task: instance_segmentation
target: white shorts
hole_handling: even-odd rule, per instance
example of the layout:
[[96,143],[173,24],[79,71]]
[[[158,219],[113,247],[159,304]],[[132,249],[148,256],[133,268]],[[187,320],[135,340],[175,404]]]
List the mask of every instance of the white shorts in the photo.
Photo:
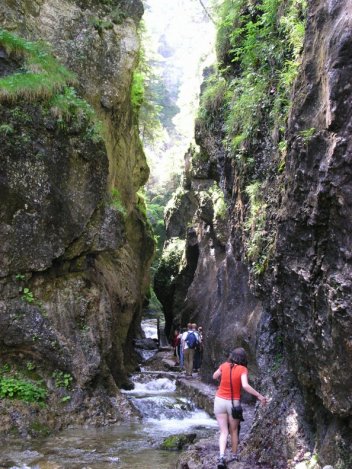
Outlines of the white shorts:
[[[215,395],[214,406],[214,415],[227,413],[231,417],[232,403],[231,399],[224,399],[220,397],[216,396]],[[240,405],[240,400],[235,400],[234,398],[233,403],[233,405],[236,406]]]

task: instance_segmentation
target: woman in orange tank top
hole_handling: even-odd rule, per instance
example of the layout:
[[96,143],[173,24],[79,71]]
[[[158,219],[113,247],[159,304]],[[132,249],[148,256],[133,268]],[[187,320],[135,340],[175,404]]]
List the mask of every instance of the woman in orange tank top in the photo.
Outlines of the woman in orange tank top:
[[237,450],[238,444],[238,433],[240,420],[243,420],[241,411],[239,409],[238,418],[232,418],[232,400],[235,407],[240,406],[241,388],[258,398],[262,404],[266,404],[267,399],[249,385],[248,380],[247,359],[246,354],[243,348],[236,348],[230,354],[227,362],[223,363],[213,374],[213,379],[221,379],[219,387],[216,393],[214,404],[214,412],[220,429],[219,444],[219,449],[220,453],[219,458],[218,469],[226,468],[225,452],[229,430],[231,436],[232,456],[231,460],[238,460]]

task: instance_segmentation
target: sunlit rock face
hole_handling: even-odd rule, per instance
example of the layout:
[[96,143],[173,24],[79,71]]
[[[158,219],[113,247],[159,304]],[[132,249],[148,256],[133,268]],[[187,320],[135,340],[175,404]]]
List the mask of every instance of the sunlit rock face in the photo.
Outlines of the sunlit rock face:
[[[118,388],[128,381],[127,374],[135,365],[132,340],[140,331],[141,308],[148,282],[147,272],[153,250],[153,240],[143,213],[137,206],[136,191],[146,182],[149,172],[138,136],[138,131],[130,100],[132,74],[138,60],[139,41],[136,28],[144,9],[139,0],[114,2],[45,0],[33,2],[2,1],[0,8],[1,27],[31,41],[43,40],[48,42],[58,60],[77,75],[76,92],[92,105],[103,125],[103,140],[98,141],[89,134],[83,120],[60,125],[57,119],[49,112],[44,98],[3,101],[0,106],[1,121],[9,126],[11,134],[1,133],[0,158],[1,162],[0,191],[1,198],[0,221],[0,349],[1,364],[8,363],[20,368],[31,362],[50,389],[55,390],[52,372],[59,371],[72,375],[72,396],[68,409],[54,400],[47,408],[40,411],[50,426],[59,426],[72,422],[104,423],[122,418],[125,410],[117,406]],[[21,70],[20,56],[0,51],[0,71],[3,76]],[[119,205],[113,202],[112,187],[119,191]],[[120,21],[110,20],[117,11]],[[51,419],[52,409],[60,416]],[[6,422],[6,411],[1,413]]]
[[[280,174],[277,169],[273,146],[267,144],[276,137],[260,126],[263,135],[257,142],[255,176],[266,177],[262,186],[267,192],[262,195],[268,207],[266,229],[273,234],[269,264],[260,275],[253,275],[253,267],[245,256],[248,231],[244,225],[248,201],[243,191],[245,183],[235,161],[229,159],[222,143],[225,135],[223,116],[219,112],[212,120],[211,127],[202,122],[196,124],[196,139],[201,151],[188,156],[184,190],[197,199],[197,205],[187,220],[186,243],[178,275],[172,278],[173,285],[182,284],[183,301],[178,297],[177,308],[173,307],[174,324],[185,323],[190,319],[202,325],[205,331],[205,347],[202,377],[209,380],[214,369],[234,345],[243,345],[250,354],[250,374],[255,376],[255,385],[272,398],[266,409],[259,410],[243,454],[270,467],[288,467],[288,460],[314,462],[313,452],[317,453],[322,468],[325,464],[346,468],[351,467],[351,306],[351,142],[351,112],[352,97],[350,84],[352,39],[351,32],[351,12],[347,2],[314,1],[309,3],[308,18],[301,68],[293,90],[291,110],[285,135],[288,141],[286,163]],[[217,180],[225,194],[229,209],[225,223],[215,223],[215,200],[209,189]],[[186,253],[190,246],[197,247],[197,262]],[[192,266],[192,274],[182,283],[186,269]],[[182,234],[182,230],[174,226],[169,232]],[[174,210],[179,210],[179,200],[175,199]],[[167,220],[178,220],[177,215],[169,215]],[[180,294],[177,289],[171,293],[175,299]]]

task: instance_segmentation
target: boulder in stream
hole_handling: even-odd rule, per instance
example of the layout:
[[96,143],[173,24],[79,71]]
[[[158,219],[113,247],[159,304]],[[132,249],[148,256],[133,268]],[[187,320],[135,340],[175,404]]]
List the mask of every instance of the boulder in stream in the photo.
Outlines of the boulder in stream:
[[171,450],[180,450],[184,448],[184,447],[193,443],[197,436],[194,432],[189,434],[182,434],[172,435],[164,439],[163,444],[162,442],[161,447],[162,449]]

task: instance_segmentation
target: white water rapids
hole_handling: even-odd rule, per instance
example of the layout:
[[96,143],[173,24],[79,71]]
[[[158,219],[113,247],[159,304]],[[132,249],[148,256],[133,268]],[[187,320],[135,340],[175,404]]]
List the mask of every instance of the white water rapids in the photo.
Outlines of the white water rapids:
[[203,411],[195,407],[193,403],[176,392],[175,380],[166,377],[154,379],[152,375],[141,374],[134,376],[135,390],[124,392],[143,417],[141,421],[134,421],[105,428],[77,428],[65,430],[59,434],[37,441],[9,440],[5,442],[0,450],[0,469],[99,469],[127,468],[140,469],[169,469],[171,464],[177,459],[177,453],[159,449],[160,445],[166,436],[182,433],[196,433],[198,437],[213,435],[217,428],[216,421]]

